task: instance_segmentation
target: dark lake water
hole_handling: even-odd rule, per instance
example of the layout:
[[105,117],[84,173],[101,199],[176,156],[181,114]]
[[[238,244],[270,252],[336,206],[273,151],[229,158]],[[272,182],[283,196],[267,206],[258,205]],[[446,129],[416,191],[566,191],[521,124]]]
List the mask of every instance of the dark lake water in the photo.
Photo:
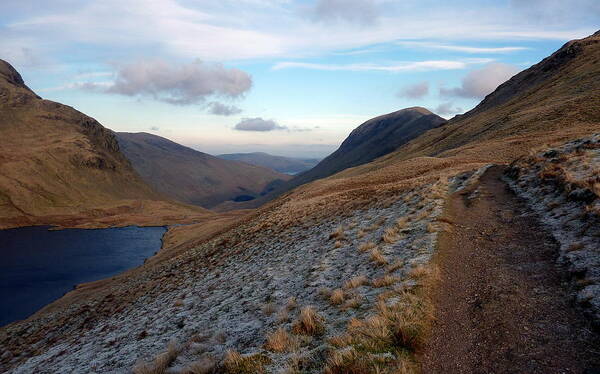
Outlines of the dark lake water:
[[110,277],[141,264],[160,249],[162,236],[167,230],[162,227],[131,227],[90,230],[72,229],[49,231],[47,227],[29,227],[5,230],[0,230],[0,326],[28,317],[42,307],[59,298],[78,284]]

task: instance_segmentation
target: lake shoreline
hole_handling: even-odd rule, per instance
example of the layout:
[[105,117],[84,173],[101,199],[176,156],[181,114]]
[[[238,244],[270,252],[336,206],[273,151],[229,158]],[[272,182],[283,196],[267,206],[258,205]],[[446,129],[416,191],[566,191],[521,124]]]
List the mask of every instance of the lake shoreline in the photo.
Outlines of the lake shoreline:
[[0,230],[0,240],[4,261],[0,267],[2,284],[0,291],[4,306],[0,316],[0,328],[4,328],[12,323],[27,320],[61,299],[71,292],[83,289],[88,285],[113,279],[145,264],[163,249],[165,235],[169,229],[167,225],[146,227],[132,226],[110,228],[78,229],[64,228],[47,225],[40,225]]

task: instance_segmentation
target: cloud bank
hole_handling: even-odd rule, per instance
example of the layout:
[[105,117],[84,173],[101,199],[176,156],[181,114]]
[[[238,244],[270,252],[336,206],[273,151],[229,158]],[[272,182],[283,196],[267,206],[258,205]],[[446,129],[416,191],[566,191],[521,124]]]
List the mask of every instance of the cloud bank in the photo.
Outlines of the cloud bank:
[[272,120],[265,120],[259,117],[257,118],[246,118],[242,119],[239,123],[235,125],[234,130],[245,131],[265,132],[277,130],[286,130],[289,128],[280,125],[276,122]]
[[439,115],[442,116],[447,116],[456,114],[461,113],[463,112],[463,108],[459,107],[454,107],[453,103],[449,102],[444,102],[446,103],[441,103],[435,108],[434,112]]
[[334,64],[325,64],[298,62],[279,62],[272,67],[273,70],[278,70],[294,68],[318,70],[331,71],[376,71],[395,72],[418,71],[447,70],[463,69],[473,64],[489,63],[493,59],[483,58],[472,58],[474,59],[454,60],[432,60],[418,61],[400,62],[388,65],[374,64],[348,64],[344,65]]
[[[109,86],[103,89],[104,92],[130,96],[150,97],[159,101],[177,105],[189,105],[199,103],[212,96],[221,96],[235,98],[241,96],[252,88],[252,78],[246,73],[236,68],[226,68],[220,64],[210,64],[198,62],[176,66],[161,60],[152,61],[141,61],[121,66],[117,71],[115,81]],[[82,88],[95,89],[99,87],[85,86]]]
[[423,82],[417,83],[411,86],[406,87],[399,92],[398,95],[399,97],[403,97],[411,99],[419,99],[425,96],[429,93],[429,83],[425,81]]
[[208,110],[210,114],[225,116],[229,116],[241,113],[242,111],[241,109],[233,105],[228,105],[218,102],[212,102],[208,104]]
[[487,65],[482,68],[471,71],[463,78],[460,87],[450,88],[440,88],[440,95],[447,97],[455,96],[469,98],[482,98],[496,89],[499,85],[507,80],[519,71],[515,66],[503,63],[494,62]]

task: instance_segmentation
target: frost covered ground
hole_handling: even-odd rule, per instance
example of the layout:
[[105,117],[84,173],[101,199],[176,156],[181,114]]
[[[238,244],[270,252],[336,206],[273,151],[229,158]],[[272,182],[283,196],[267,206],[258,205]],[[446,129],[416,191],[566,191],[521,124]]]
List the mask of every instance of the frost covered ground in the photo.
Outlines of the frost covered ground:
[[508,173],[507,181],[515,192],[526,199],[548,227],[561,247],[559,262],[565,265],[572,276],[578,302],[590,315],[596,324],[600,324],[600,146],[600,133],[590,137],[569,142],[560,147],[543,150],[537,154],[516,162]]
[[[280,231],[264,230],[243,238],[229,249],[227,240],[217,243],[224,249],[212,258],[206,254],[215,243],[209,243],[194,249],[152,273],[155,286],[135,299],[127,308],[109,313],[96,321],[80,336],[69,339],[55,339],[52,348],[28,359],[15,369],[13,373],[126,373],[136,366],[137,373],[151,369],[157,357],[170,346],[170,356],[167,373],[191,372],[191,363],[209,359],[220,361],[229,349],[264,360],[266,371],[275,373],[301,366],[310,372],[323,363],[327,351],[331,349],[330,339],[343,334],[350,320],[369,318],[380,299],[390,303],[402,302],[397,295],[388,299],[381,295],[413,286],[415,276],[408,276],[429,262],[434,250],[438,226],[435,220],[440,213],[449,185],[447,180],[400,193],[382,203],[309,225],[291,225]],[[311,305],[323,321],[324,331],[318,334],[291,334],[294,348],[281,351],[265,348],[266,338],[279,329],[293,331],[301,310]],[[131,291],[142,284],[142,279],[127,283]],[[454,189],[467,180],[466,176],[454,184]],[[49,344],[49,339],[44,338],[38,344]]]

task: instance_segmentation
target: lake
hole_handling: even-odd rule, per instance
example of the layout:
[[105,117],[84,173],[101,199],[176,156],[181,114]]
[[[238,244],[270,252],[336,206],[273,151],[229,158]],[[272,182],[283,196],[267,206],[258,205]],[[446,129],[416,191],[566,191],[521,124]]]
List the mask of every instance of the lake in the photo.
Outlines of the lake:
[[167,229],[163,227],[131,227],[88,230],[81,229],[49,230],[48,226],[37,226],[4,230],[0,230],[0,326],[26,318],[44,306],[59,298],[78,284],[110,277],[129,269],[140,265],[160,249],[162,237]]

